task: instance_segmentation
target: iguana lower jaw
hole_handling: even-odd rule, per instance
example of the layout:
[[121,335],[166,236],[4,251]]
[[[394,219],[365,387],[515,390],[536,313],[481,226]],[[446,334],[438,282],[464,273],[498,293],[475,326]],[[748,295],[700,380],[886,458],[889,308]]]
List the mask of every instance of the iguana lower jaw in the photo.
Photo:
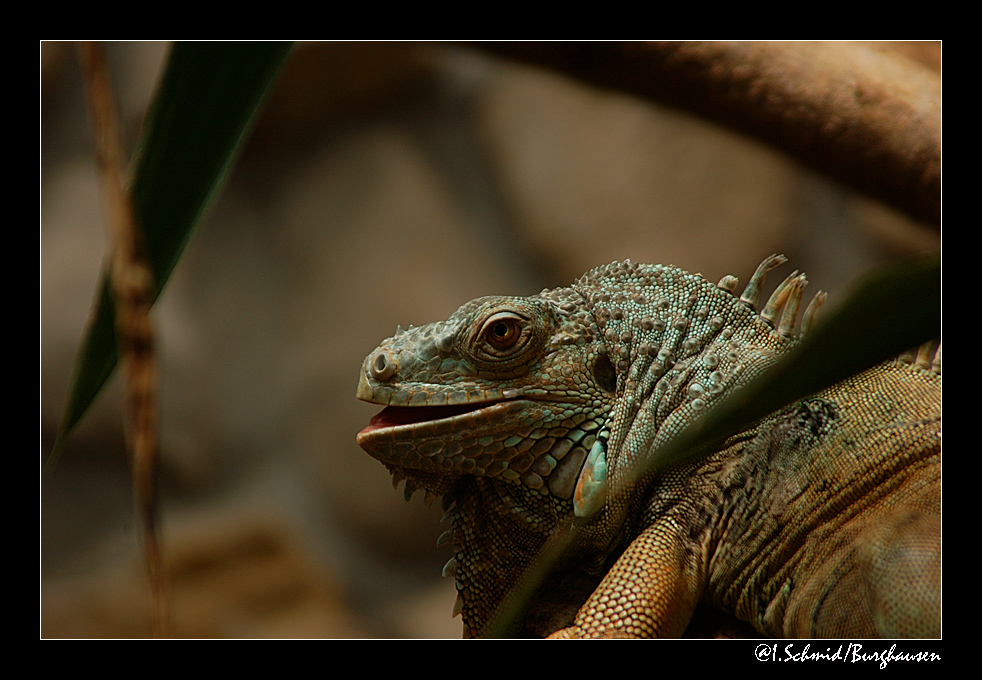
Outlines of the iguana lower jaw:
[[[448,406],[387,406],[356,436],[359,446],[386,465],[396,475],[407,480],[412,487],[421,487],[438,494],[448,494],[462,475],[493,478],[525,486],[531,490],[560,499],[570,499],[595,436],[596,424],[582,415],[572,415],[560,426],[556,415],[570,410],[569,405],[554,400],[511,396],[506,399]],[[524,422],[523,435],[516,433],[515,422]]]

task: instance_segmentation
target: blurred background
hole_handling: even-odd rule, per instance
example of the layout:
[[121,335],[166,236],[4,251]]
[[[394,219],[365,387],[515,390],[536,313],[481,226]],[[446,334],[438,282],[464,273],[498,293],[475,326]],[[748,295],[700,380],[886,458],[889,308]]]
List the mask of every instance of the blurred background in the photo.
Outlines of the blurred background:
[[[543,288],[567,285],[590,267],[620,259],[677,265],[715,280],[732,273],[745,282],[761,259],[778,251],[792,261],[773,276],[778,280],[795,268],[807,271],[812,288],[836,293],[874,264],[940,247],[940,234],[804,170],[775,151],[684,114],[450,44],[324,42],[297,44],[223,193],[199,227],[153,313],[161,361],[161,532],[173,597],[171,634],[176,637],[461,637],[460,619],[450,618],[456,590],[440,573],[451,549],[436,546],[442,512],[393,490],[388,472],[355,445],[355,435],[379,409],[356,401],[354,392],[361,360],[397,326],[441,320],[468,299],[487,294],[534,294]],[[41,637],[143,637],[151,634],[149,589],[140,556],[122,429],[119,378],[114,378],[71,439],[56,468],[40,478]],[[105,230],[84,94],[74,44],[41,42],[41,456],[47,458],[66,398],[70,373],[95,293],[105,252]],[[107,49],[128,140],[132,145],[166,56],[167,43],[108,43]],[[932,68],[941,68],[938,43],[890,44]]]

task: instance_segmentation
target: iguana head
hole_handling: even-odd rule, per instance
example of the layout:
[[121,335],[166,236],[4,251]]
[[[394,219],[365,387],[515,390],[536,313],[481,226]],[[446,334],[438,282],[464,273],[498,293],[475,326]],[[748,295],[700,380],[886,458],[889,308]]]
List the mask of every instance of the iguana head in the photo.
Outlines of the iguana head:
[[357,397],[386,407],[358,434],[358,445],[386,465],[397,481],[404,478],[407,499],[419,488],[425,489],[427,501],[442,495],[452,523],[455,554],[444,573],[455,575],[466,636],[482,634],[496,607],[521,576],[552,532],[572,513],[572,499],[580,472],[614,404],[617,380],[599,331],[580,294],[568,287],[529,297],[486,297],[466,303],[445,321],[398,331],[367,357],[361,369]]
[[569,288],[529,297],[486,297],[465,304],[447,320],[396,333],[365,359],[356,396],[368,402],[387,405],[357,437],[361,447],[406,479],[409,488],[420,487],[438,496],[451,492],[462,475],[479,476],[520,484],[540,495],[569,500],[586,455],[613,404],[616,387],[615,371],[598,336],[599,330]]
[[479,633],[486,603],[467,609],[474,600],[495,599],[519,576],[542,544],[565,520],[572,519],[600,553],[612,549],[631,504],[630,486],[651,452],[708,409],[730,388],[757,374],[789,344],[784,322],[771,318],[792,299],[796,315],[803,277],[790,277],[761,316],[752,310],[765,272],[785,259],[776,255],[763,263],[740,300],[732,294],[737,281],[729,276],[717,285],[673,267],[615,263],[590,271],[570,287],[551,290],[529,297],[485,297],[464,304],[448,320],[397,332],[364,360],[357,390],[358,399],[386,406],[358,436],[358,444],[406,483],[407,498],[418,488],[457,504],[453,515],[457,578],[467,627]]

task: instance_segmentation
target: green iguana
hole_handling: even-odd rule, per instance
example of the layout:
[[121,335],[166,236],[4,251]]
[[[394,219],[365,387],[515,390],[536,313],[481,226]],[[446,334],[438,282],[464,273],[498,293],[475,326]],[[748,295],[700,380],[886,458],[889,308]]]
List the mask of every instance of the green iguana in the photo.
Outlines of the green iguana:
[[[496,612],[554,534],[571,533],[571,541],[536,595],[517,634],[562,637],[669,637],[683,634],[699,602],[730,613],[767,635],[785,637],[940,637],[940,361],[887,362],[776,412],[703,458],[667,469],[649,469],[648,460],[690,423],[773,364],[798,342],[793,336],[805,279],[796,273],[786,279],[759,314],[755,310],[765,273],[786,259],[775,255],[763,262],[739,299],[734,276],[715,284],[674,267],[615,263],[592,270],[570,286],[527,297],[484,297],[465,304],[446,321],[398,331],[365,359],[356,393],[359,399],[386,406],[358,436],[358,444],[406,483],[406,498],[422,487],[428,502],[441,495],[447,508],[455,554],[444,571],[455,576],[466,638],[488,633]],[[825,295],[818,294],[801,326],[805,333]]]

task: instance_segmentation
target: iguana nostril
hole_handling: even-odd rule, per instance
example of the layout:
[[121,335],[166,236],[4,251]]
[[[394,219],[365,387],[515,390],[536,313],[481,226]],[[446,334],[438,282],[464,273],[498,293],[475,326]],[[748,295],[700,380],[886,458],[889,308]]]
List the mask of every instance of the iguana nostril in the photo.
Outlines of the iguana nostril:
[[396,365],[393,359],[387,355],[385,351],[379,351],[371,362],[370,367],[370,371],[373,378],[379,381],[385,381],[392,377],[396,371]]

